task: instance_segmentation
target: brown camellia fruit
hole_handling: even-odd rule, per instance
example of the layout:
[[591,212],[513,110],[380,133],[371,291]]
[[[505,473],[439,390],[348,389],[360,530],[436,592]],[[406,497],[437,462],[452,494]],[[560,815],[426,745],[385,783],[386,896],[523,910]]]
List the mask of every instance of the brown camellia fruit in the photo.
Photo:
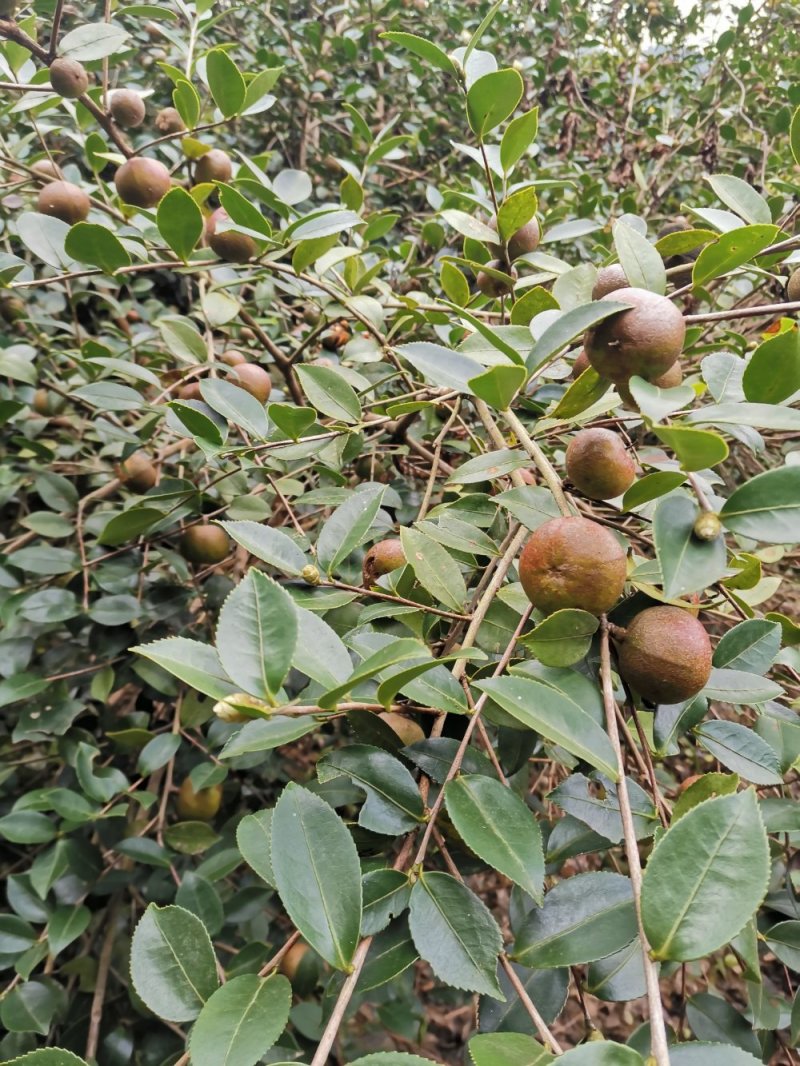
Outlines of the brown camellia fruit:
[[117,192],[124,203],[143,208],[151,208],[157,205],[171,187],[171,177],[167,167],[158,160],[142,157],[133,157],[124,163],[116,172],[114,179]]
[[573,379],[577,379],[591,365],[584,349],[582,348],[575,359],[572,366],[572,375]]
[[382,712],[377,716],[389,726],[402,742],[406,746],[425,739],[425,734],[422,728],[418,723],[403,715],[395,712]]
[[308,944],[302,941],[298,940],[292,946],[283,957],[279,965],[279,970],[290,982],[294,981],[300,966],[304,958],[310,950]]
[[110,95],[109,107],[114,121],[121,127],[127,129],[140,127],[144,121],[146,110],[144,101],[137,91],[126,89],[116,89]]
[[179,789],[176,804],[176,809],[180,818],[184,820],[192,820],[211,821],[220,809],[222,798],[222,786],[218,784],[195,791],[190,778],[185,778]]
[[616,604],[623,592],[627,571],[626,552],[612,532],[605,527],[583,517],[571,516],[551,519],[536,529],[526,543],[519,560],[519,577],[525,593],[536,608],[546,614],[568,608],[580,609],[596,615],[606,613]]
[[31,169],[40,176],[58,180],[62,178],[62,173],[59,167],[51,160],[46,158],[39,160],[33,164]]
[[690,699],[704,688],[710,676],[712,665],[712,647],[706,630],[700,622],[685,610],[674,606],[665,605],[649,608],[636,615],[627,628],[618,649],[618,663],[620,675],[640,696],[654,703],[674,704]]
[[366,588],[370,587],[379,577],[389,573],[405,565],[406,559],[400,538],[388,538],[373,545],[367,552],[363,561],[362,571],[363,583]]
[[166,107],[159,111],[155,119],[155,127],[163,135],[179,133],[186,131],[186,127],[180,114],[175,107]]
[[589,428],[580,431],[571,439],[566,451],[566,470],[569,480],[583,495],[595,500],[608,500],[621,496],[635,480],[635,465],[620,436],[612,431],[604,428]]
[[221,562],[227,557],[230,551],[230,540],[227,534],[220,526],[207,524],[192,525],[184,530],[179,542],[180,553],[190,562],[200,565],[209,565]]
[[234,384],[238,385],[257,399],[260,403],[266,403],[272,388],[272,383],[268,372],[256,364],[245,362],[234,365],[230,379]]
[[584,345],[589,361],[599,374],[616,382],[626,381],[634,374],[651,381],[663,374],[672,367],[682,350],[686,328],[682,314],[672,301],[661,295],[642,289],[630,287],[614,291],[603,298],[631,304],[630,309],[611,316],[585,333]]
[[226,349],[221,355],[221,361],[230,366],[236,366],[247,362],[245,355],[241,352],[235,349]]
[[57,218],[71,225],[86,219],[89,213],[91,205],[89,197],[85,191],[73,183],[61,180],[57,180],[49,183],[40,190],[37,201],[37,209],[40,213]]
[[592,300],[597,300],[614,291],[629,287],[629,282],[620,264],[612,264],[612,265],[600,268],[591,294]]
[[[485,271],[479,271],[476,278],[476,284],[478,288],[483,294],[492,298],[499,298],[512,292],[513,286],[507,282],[490,274]],[[504,269],[504,265],[498,260],[492,260],[486,265],[491,269],[507,273]]]
[[177,394],[178,398],[182,400],[202,400],[202,395],[200,389],[200,383],[197,381],[192,381],[178,389]]
[[84,67],[78,61],[65,58],[56,58],[49,66],[50,83],[54,91],[63,98],[72,99],[80,97],[89,87],[89,77]]
[[[507,242],[508,256],[511,261],[536,250],[540,241],[541,233],[538,221],[534,218],[514,232]],[[501,244],[490,244],[490,249],[494,255],[501,258],[502,248]],[[492,229],[497,230],[497,221],[494,217],[488,224]]]
[[[664,374],[652,380],[651,384],[663,389],[675,387],[681,384],[683,377],[683,373],[680,360],[676,361]],[[631,392],[628,381],[617,383],[617,389],[624,406],[631,410],[639,410],[638,406]]]
[[788,280],[786,288],[786,295],[789,301],[793,302],[800,301],[800,267],[793,271]]
[[33,409],[40,415],[44,417],[50,417],[58,413],[64,409],[66,401],[62,396],[46,388],[37,388],[34,394],[32,405]]
[[132,454],[118,466],[118,476],[121,482],[135,492],[144,493],[156,484],[158,476],[156,467],[144,452],[138,451]]
[[198,160],[195,167],[195,181],[199,183],[226,182],[230,180],[233,172],[231,160],[227,153],[219,149],[211,149]]
[[224,210],[220,207],[206,219],[206,232],[208,244],[219,257],[226,261],[236,263],[243,263],[253,258],[257,251],[255,241],[247,234],[230,230],[224,230],[218,231],[218,226],[230,218]]

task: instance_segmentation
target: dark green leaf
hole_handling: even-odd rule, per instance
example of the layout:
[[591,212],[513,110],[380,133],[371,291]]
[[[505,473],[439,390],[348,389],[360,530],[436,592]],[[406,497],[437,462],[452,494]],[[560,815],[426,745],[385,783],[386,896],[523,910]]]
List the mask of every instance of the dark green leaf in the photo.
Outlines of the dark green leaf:
[[157,223],[160,234],[172,250],[183,260],[187,260],[203,233],[204,223],[201,211],[193,197],[180,187],[173,187],[160,201],[157,210]]
[[244,974],[234,978],[218,989],[206,1003],[192,1028],[189,1044],[192,1063],[196,1066],[220,1066],[225,1063],[240,1066],[254,1066],[277,1040],[287,1023],[291,1004],[291,987],[287,978],[277,973],[264,979],[254,974]]

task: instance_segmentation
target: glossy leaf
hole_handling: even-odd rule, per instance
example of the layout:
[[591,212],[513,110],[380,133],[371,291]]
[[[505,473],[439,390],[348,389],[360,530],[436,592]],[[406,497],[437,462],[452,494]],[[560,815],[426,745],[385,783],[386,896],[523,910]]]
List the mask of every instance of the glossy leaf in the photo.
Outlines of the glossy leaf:
[[727,554],[724,539],[721,535],[710,541],[704,541],[695,536],[693,529],[699,510],[694,502],[682,494],[673,494],[660,501],[656,509],[653,524],[653,535],[657,558],[662,571],[664,595],[671,600],[708,587],[724,575],[727,563]]
[[795,543],[800,536],[800,466],[784,466],[755,476],[732,493],[721,510],[720,517],[727,528],[740,535],[771,544],[780,543]]
[[368,796],[360,811],[359,822],[361,826],[374,832],[395,835],[414,829],[423,819],[423,806],[418,787],[410,773],[400,761],[381,749],[364,745],[354,744],[330,753],[317,765],[318,778],[324,782],[345,773]]
[[192,1063],[196,1066],[218,1066],[229,1063],[238,1066],[255,1066],[279,1037],[288,1022],[292,994],[289,982],[283,975],[277,974],[264,978],[251,974],[243,974],[230,980],[216,991],[206,1003],[192,1028],[189,1044]]

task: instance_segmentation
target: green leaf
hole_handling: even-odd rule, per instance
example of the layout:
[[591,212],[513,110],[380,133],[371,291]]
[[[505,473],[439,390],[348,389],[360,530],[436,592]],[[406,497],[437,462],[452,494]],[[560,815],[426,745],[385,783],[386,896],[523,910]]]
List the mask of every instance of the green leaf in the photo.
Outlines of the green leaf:
[[742,536],[771,544],[794,544],[800,539],[800,465],[777,468],[758,475],[746,482],[732,494],[721,510],[720,516],[725,527]]
[[266,438],[269,432],[265,408],[257,399],[242,388],[227,380],[219,379],[205,379],[201,382],[200,389],[203,400],[215,411],[256,438],[262,440]]
[[159,203],[157,210],[157,226],[162,237],[169,247],[183,260],[187,260],[203,233],[204,225],[202,213],[194,198],[181,187],[177,186],[168,191]]
[[410,934],[407,920],[403,917],[376,935],[368,953],[367,960],[358,983],[359,989],[362,993],[394,981],[406,970],[416,962],[419,957]]
[[727,1044],[712,1043],[689,1042],[670,1047],[670,1066],[762,1066],[762,1058],[753,1056],[736,1047]]
[[590,366],[570,385],[549,416],[554,419],[571,420],[591,407],[603,397],[610,387],[610,382],[602,377]]
[[361,932],[362,936],[373,935],[386,927],[392,919],[401,914],[408,906],[411,889],[407,876],[400,871],[391,869],[372,870],[362,878],[364,905]]
[[617,781],[616,759],[608,736],[593,717],[563,691],[536,679],[506,676],[476,682],[475,687],[484,692],[505,711],[526,726],[600,770],[613,780]]
[[733,175],[719,174],[714,174],[705,177],[720,200],[748,223],[769,225],[773,222],[769,205],[759,193],[747,182]]
[[468,1046],[470,1056],[475,1066],[548,1066],[556,1061],[551,1053],[544,1048],[533,1037],[520,1033],[507,1032],[503,1033],[479,1034],[470,1039]]
[[543,311],[548,310],[558,309],[558,302],[552,294],[541,286],[535,286],[524,291],[515,301],[511,309],[510,322],[514,325],[528,326],[534,317]]
[[357,394],[338,371],[322,366],[308,366],[298,365],[296,371],[302,387],[311,404],[319,411],[339,421],[356,424],[361,418],[361,407]]
[[240,111],[244,103],[246,92],[245,81],[237,67],[226,51],[220,48],[214,48],[206,55],[206,73],[210,90],[215,103],[226,119]]
[[193,130],[198,124],[201,108],[201,104],[199,94],[192,84],[187,79],[180,79],[176,83],[172,93],[172,101],[188,130]]
[[498,449],[477,456],[461,464],[447,479],[446,485],[459,485],[478,484],[500,478],[505,476],[514,470],[530,466],[531,461],[526,452],[519,449]]
[[218,522],[234,540],[245,548],[250,554],[283,572],[296,576],[300,574],[307,563],[307,558],[292,538],[281,530],[253,521],[244,520],[231,522]]
[[302,717],[292,717],[276,714],[274,718],[253,720],[247,723],[227,741],[220,754],[220,758],[224,759],[271,750],[275,748],[284,746],[318,728],[318,723],[312,716]]
[[204,1006],[191,1031],[189,1046],[193,1066],[255,1066],[283,1032],[288,1020],[292,997],[291,986],[287,978],[277,973],[264,979],[255,974],[243,974],[230,980],[216,991]]
[[670,388],[661,388],[634,374],[629,380],[628,387],[639,409],[646,418],[656,422],[664,420],[667,416],[688,406],[696,400],[696,394],[691,386],[681,385]]
[[711,280],[735,269],[749,262],[767,247],[773,243],[779,231],[779,227],[772,225],[748,225],[722,234],[700,252],[692,270],[692,284],[696,287],[705,285]]
[[622,302],[603,300],[579,306],[566,311],[544,330],[534,346],[526,362],[529,372],[554,356],[592,326],[621,311],[628,309],[629,305]]
[[[395,346],[395,351],[431,383],[437,386],[456,390],[467,394],[471,392],[468,381],[483,373],[485,368],[478,362],[459,352],[428,342],[413,342],[406,344]],[[496,233],[491,235],[496,239]]]
[[766,941],[770,948],[779,960],[796,972],[800,971],[800,921],[793,920],[781,922],[771,927],[766,934]]
[[426,658],[429,654],[426,647],[417,640],[410,638],[403,638],[393,640],[372,654],[367,656],[346,680],[319,696],[317,702],[322,709],[333,709],[339,699],[363,680],[371,679],[389,667],[412,659],[417,660],[421,657]]
[[284,232],[284,235],[295,240],[303,240],[316,239],[342,233],[365,222],[360,215],[352,211],[344,210],[316,210],[292,223]]
[[236,843],[246,863],[271,887],[276,886],[271,861],[271,847],[273,808],[246,815],[239,823],[236,830]]
[[512,114],[521,100],[524,87],[521,75],[515,68],[506,68],[488,73],[477,79],[468,90],[466,103],[469,125],[481,141],[486,132],[497,126]]
[[579,874],[559,883],[546,894],[543,907],[530,912],[519,931],[514,948],[513,957],[523,965],[535,968],[551,968],[584,963],[605,957],[623,948],[637,936],[637,930],[632,891],[629,879],[613,872]]
[[447,73],[454,74],[455,68],[452,61],[446,53],[435,44],[415,34],[397,31],[380,33],[381,38],[397,44],[411,52],[436,68]]
[[714,650],[713,661],[714,667],[741,670],[757,674],[764,674],[773,663],[780,649],[781,641],[781,628],[778,622],[764,619],[749,619],[738,624],[724,634]]
[[328,753],[317,764],[317,773],[320,781],[324,783],[343,774],[366,793],[366,799],[359,814],[359,825],[373,832],[395,836],[413,829],[423,820],[424,810],[418,786],[408,770],[399,760],[379,748],[358,744],[354,744]]
[[469,380],[468,384],[474,395],[485,401],[493,409],[501,411],[508,408],[519,390],[524,384],[528,375],[526,369],[521,366],[506,366],[501,364],[490,368],[483,373]]
[[440,212],[442,218],[453,228],[464,237],[490,244],[496,244],[498,237],[497,232],[492,227],[460,209],[445,209]]
[[324,524],[317,540],[317,561],[319,566],[330,574],[366,539],[382,503],[384,492],[383,486],[370,486],[353,494],[350,499],[337,508]]
[[694,732],[703,745],[723,766],[739,775],[747,781],[760,786],[782,785],[783,780],[778,759],[773,749],[751,729],[739,723],[721,720],[705,722]]
[[220,612],[217,633],[217,650],[224,670],[243,692],[270,700],[275,697],[290,668],[297,639],[297,622],[293,600],[283,588],[265,574],[253,568],[228,597]]
[[417,580],[435,600],[458,612],[463,609],[467,593],[465,582],[460,569],[453,557],[443,547],[430,537],[416,529],[403,527],[399,532],[405,556]]
[[66,991],[50,979],[45,978],[27,981],[11,989],[0,1002],[0,1021],[9,1033],[36,1033],[47,1037],[56,1015],[64,1012],[66,1005]]
[[409,923],[414,944],[422,959],[429,963],[435,975],[446,984],[456,988],[487,994],[499,999],[504,998],[497,980],[497,957],[502,949],[502,936],[496,922],[482,901],[465,886],[448,873],[421,873],[411,892]]
[[[548,800],[556,804],[566,813],[588,825],[594,832],[614,843],[622,842],[623,832],[617,789],[613,784],[594,775],[590,779],[579,773],[573,773],[549,793]],[[636,839],[644,839],[653,835],[656,824],[656,813],[652,802],[646,793],[632,779],[627,782]]]
[[105,273],[112,274],[122,267],[129,266],[131,262],[130,255],[116,236],[107,227],[94,223],[78,222],[69,229],[64,246],[66,254],[79,262],[98,267]]
[[92,915],[88,907],[81,905],[75,906],[63,905],[55,908],[48,921],[47,930],[47,937],[50,954],[56,956],[82,935],[89,925]]
[[59,55],[82,62],[101,59],[114,54],[122,50],[129,36],[128,32],[120,25],[112,22],[92,22],[77,27],[63,36],[59,42]]
[[349,1066],[429,1066],[432,1060],[411,1054],[392,1052],[378,1052],[360,1058],[351,1062]]
[[186,637],[170,637],[145,645],[134,646],[131,651],[152,661],[200,692],[217,700],[222,700],[238,691],[227,676],[214,648]]
[[469,302],[470,296],[469,284],[464,274],[452,263],[442,259],[440,271],[440,283],[447,297],[454,303],[460,307],[464,306]]
[[699,540],[694,534],[693,529],[695,520],[700,512],[696,504],[683,494],[673,494],[661,500],[656,509],[653,522],[653,536],[656,554],[662,573],[664,595],[671,600],[706,588],[724,576],[727,563],[727,554],[724,539],[721,535],[710,541]]
[[[592,1043],[588,1043],[573,1049],[554,1061],[565,1066],[645,1066],[645,1061],[633,1048],[610,1041],[602,1040]],[[670,1064],[674,1063],[670,1049]]]
[[350,659],[345,646],[335,630],[313,612],[296,606],[298,626],[298,639],[292,663],[293,667],[328,689],[342,682],[349,676],[351,669]]
[[454,825],[465,844],[485,862],[517,884],[541,905],[543,896],[544,861],[540,828],[532,812],[516,794],[498,781],[482,775],[462,775],[449,782],[445,789],[447,810]]
[[507,241],[513,236],[515,232],[535,217],[538,205],[538,200],[533,186],[528,186],[511,193],[500,205],[497,216],[498,231],[501,238]]
[[181,907],[173,905],[161,907],[151,903],[135,928],[131,945],[130,970],[134,988],[145,1005],[159,1017],[172,1022],[186,1022],[196,1018],[219,984],[213,947],[203,923],[195,916]]
[[538,106],[513,119],[505,129],[501,140],[500,151],[500,160],[504,173],[508,174],[522,157],[537,135],[538,129]]
[[220,837],[206,822],[198,821],[182,821],[169,826],[164,831],[164,839],[169,848],[181,854],[188,855],[196,855],[201,854],[220,841]]
[[46,843],[54,839],[57,834],[56,828],[52,821],[44,814],[36,811],[18,810],[0,817],[0,836],[13,843],[30,845]]
[[769,404],[778,404],[787,399],[800,389],[800,331],[796,325],[767,339],[758,346],[744,369],[742,383],[747,401]]
[[795,432],[800,431],[800,410],[784,406],[768,404],[740,403],[733,402],[700,407],[688,413],[686,417],[687,421],[722,425],[727,424],[751,426],[760,429],[769,429]]
[[6,1066],[87,1066],[85,1060],[70,1052],[60,1048],[43,1048],[23,1055],[7,1061]]
[[579,661],[586,655],[591,645],[592,638],[599,626],[599,620],[587,612],[576,609],[566,609],[555,612],[536,625],[535,629],[524,637],[521,642],[544,665],[554,667],[567,667]]
[[756,704],[780,697],[783,693],[781,686],[769,679],[755,675],[743,670],[723,669],[714,668],[703,693],[707,698],[735,704]]
[[766,891],[769,873],[769,849],[754,790],[708,800],[691,810],[666,832],[656,845],[645,870],[642,894],[642,920],[653,954],[660,959],[687,961],[710,954],[736,936],[760,904]]
[[660,254],[647,238],[621,220],[617,220],[613,228],[614,243],[620,263],[630,286],[645,289],[663,295],[666,290],[666,271]]
[[714,466],[724,461],[729,453],[728,446],[724,439],[714,432],[679,426],[670,426],[652,425],[650,430],[673,451],[679,460],[682,468],[688,472],[700,471]]
[[358,856],[352,836],[327,802],[293,783],[286,786],[278,801],[273,815],[271,858],[277,889],[289,917],[313,949],[335,968],[348,972],[359,939],[362,908],[361,874]]
[[300,439],[303,435],[316,421],[316,412],[306,407],[301,407],[291,404],[274,402],[269,404],[268,411],[269,418],[282,433],[296,441]]
[[633,510],[669,493],[682,484],[686,479],[683,473],[675,471],[659,471],[653,474],[649,474],[635,482],[624,495],[621,508],[623,512]]

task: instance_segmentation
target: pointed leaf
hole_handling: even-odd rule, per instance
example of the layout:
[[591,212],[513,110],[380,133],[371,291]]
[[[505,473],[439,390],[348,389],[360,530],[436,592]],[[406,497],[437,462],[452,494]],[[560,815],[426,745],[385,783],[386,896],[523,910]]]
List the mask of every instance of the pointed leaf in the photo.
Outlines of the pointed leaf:
[[292,995],[290,982],[278,973],[264,979],[255,974],[243,974],[230,980],[216,991],[203,1008],[191,1031],[189,1046],[193,1066],[255,1066],[278,1039],[288,1021]]

